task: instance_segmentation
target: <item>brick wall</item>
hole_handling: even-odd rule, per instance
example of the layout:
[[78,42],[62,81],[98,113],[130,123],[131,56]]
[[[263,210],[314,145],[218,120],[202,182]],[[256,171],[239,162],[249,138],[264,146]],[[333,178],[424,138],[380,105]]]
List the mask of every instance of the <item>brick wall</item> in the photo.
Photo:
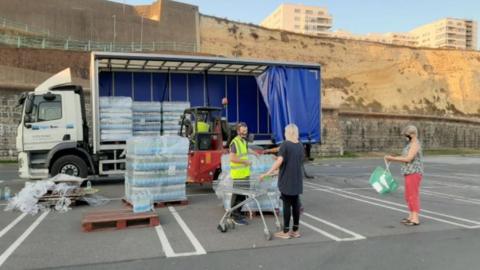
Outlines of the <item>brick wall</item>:
[[0,97],[0,159],[14,159],[16,156],[16,144],[15,146],[16,131],[21,115],[21,107],[16,107],[17,101],[21,93],[20,91],[14,90],[6,90],[0,89],[1,94]]

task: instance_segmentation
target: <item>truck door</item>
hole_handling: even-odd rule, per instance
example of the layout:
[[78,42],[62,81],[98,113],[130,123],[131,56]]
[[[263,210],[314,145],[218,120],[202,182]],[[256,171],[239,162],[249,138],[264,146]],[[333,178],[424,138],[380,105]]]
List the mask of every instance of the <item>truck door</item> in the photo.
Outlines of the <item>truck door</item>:
[[25,109],[25,113],[23,121],[23,141],[24,151],[49,150],[62,141],[67,130],[65,115],[65,105],[62,101],[62,93],[54,94],[50,92],[43,94],[33,94],[27,102]]

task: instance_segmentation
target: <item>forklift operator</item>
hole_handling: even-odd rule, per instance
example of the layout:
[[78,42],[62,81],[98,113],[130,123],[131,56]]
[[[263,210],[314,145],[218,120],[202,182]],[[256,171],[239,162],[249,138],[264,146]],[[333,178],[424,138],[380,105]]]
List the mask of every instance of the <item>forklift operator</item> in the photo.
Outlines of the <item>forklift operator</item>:
[[207,116],[208,118],[207,114],[203,114],[201,118],[197,119],[196,124],[197,128],[197,132],[200,133],[208,133],[210,130],[210,126],[207,121],[208,121]]

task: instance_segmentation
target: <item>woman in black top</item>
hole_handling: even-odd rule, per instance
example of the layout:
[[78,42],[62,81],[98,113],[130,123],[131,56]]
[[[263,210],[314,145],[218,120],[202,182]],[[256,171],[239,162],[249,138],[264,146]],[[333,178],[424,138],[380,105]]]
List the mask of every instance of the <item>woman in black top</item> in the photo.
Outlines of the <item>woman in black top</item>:
[[[284,227],[282,231],[275,233],[275,237],[286,239],[300,237],[299,229],[300,207],[299,195],[303,193],[303,171],[304,149],[302,145],[299,141],[299,134],[298,127],[294,124],[290,124],[285,127],[285,136],[286,140],[281,144],[276,162],[272,166],[269,171],[262,175],[261,175],[260,179],[272,174],[276,170],[280,169],[278,179],[278,187],[281,193],[281,197],[283,204]],[[293,226],[290,232],[290,218],[293,213]]]

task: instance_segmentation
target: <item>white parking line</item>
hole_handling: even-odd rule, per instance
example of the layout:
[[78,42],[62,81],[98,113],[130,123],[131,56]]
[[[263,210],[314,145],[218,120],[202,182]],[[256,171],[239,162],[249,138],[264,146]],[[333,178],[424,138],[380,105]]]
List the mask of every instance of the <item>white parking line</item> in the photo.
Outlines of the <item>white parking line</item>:
[[447,199],[455,200],[456,201],[465,202],[473,204],[480,205],[480,200],[467,197],[460,196],[456,195],[438,192],[430,191],[421,191],[421,194],[429,195],[429,196],[442,198]]
[[311,214],[304,212],[303,215],[317,221],[325,224],[336,229],[352,236],[353,237],[343,238],[338,238],[340,239],[335,241],[350,241],[366,239],[366,237],[342,227],[333,223],[317,217]]
[[[468,223],[477,224],[475,225],[480,225],[480,221],[472,220],[467,219],[454,216],[445,214],[442,213],[429,210],[422,210],[422,212],[428,213],[453,219],[459,220],[460,221],[464,221]],[[406,205],[376,198],[356,193],[340,190],[338,190],[344,193],[345,193],[372,200],[390,204],[393,205],[401,207],[407,207]],[[327,188],[335,190],[337,189],[329,187],[328,186],[324,186],[314,183],[309,183],[314,186],[316,185],[321,188]]]
[[[406,207],[406,206],[392,202],[378,199],[371,197],[346,191],[336,190],[332,188],[327,187],[327,189],[321,187],[321,185],[317,186],[317,184],[308,183],[307,185],[311,187],[316,188],[315,190],[321,191],[337,195],[343,197],[373,205],[404,213],[409,213],[409,211],[399,208],[391,206],[385,205],[386,204],[397,205],[402,207]],[[425,210],[421,211],[441,216],[447,217],[451,219],[460,221],[464,221],[468,223],[474,224],[474,226],[468,225],[463,224],[424,214],[422,214],[419,216],[429,219],[438,221],[444,223],[470,229],[475,229],[480,228],[480,222],[475,221],[457,217],[444,214],[436,212]],[[372,201],[378,201],[384,203],[383,205]],[[357,196],[356,198],[347,194],[351,194]],[[357,197],[366,198],[370,200],[361,199]]]
[[1,231],[0,232],[0,238],[4,235],[11,229],[27,215],[26,213],[23,213],[19,216],[8,225]]
[[196,255],[201,255],[206,254],[205,250],[198,240],[186,224],[177,212],[174,207],[170,206],[168,207],[170,211],[187,236],[190,240],[194,247],[197,253]]
[[195,236],[177,212],[174,207],[170,206],[168,208],[170,212],[171,212],[175,219],[189,239],[193,246],[194,246],[195,250],[194,252],[175,253],[170,243],[162,226],[160,225],[155,227],[156,231],[161,243],[164,252],[166,257],[181,257],[188,256],[203,255],[207,253],[203,247]]
[[19,238],[15,240],[15,242],[6,249],[0,256],[0,267],[2,266],[9,257],[22,243],[33,231],[43,220],[47,215],[48,215],[49,211],[46,211],[40,215],[27,229]]
[[331,234],[312,225],[301,220],[300,221],[299,223],[304,226],[311,229],[312,230],[321,234],[335,241],[342,241],[342,239]]
[[444,175],[432,174],[428,173],[430,174],[426,174],[423,176],[427,178],[432,177],[448,179],[467,180],[468,180],[467,178],[463,177],[456,176],[450,175]]
[[155,227],[157,234],[159,238],[164,252],[167,258],[168,257],[173,257],[175,256],[175,252],[174,252],[168,239],[161,225],[159,225]]

